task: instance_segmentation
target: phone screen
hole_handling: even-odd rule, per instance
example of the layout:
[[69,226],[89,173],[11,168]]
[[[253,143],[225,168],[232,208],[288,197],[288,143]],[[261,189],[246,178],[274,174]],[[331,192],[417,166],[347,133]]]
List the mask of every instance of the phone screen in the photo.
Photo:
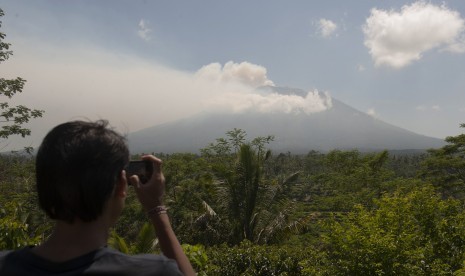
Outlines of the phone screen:
[[[139,161],[130,161],[128,165],[125,170],[126,172],[126,176],[128,180],[132,175],[136,175],[140,178],[139,179],[142,184],[146,183],[150,178],[152,174],[153,170],[153,166],[152,162],[148,161],[141,160]],[[130,184],[129,180],[128,181],[129,185]]]

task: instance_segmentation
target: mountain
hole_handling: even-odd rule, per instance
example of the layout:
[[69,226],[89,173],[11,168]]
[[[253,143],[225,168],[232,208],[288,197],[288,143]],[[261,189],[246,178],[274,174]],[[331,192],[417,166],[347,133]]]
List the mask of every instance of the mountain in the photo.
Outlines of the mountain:
[[[311,150],[316,150],[324,152],[334,149],[348,150],[355,149],[362,151],[397,150],[424,150],[430,148],[437,148],[444,145],[444,140],[425,136],[391,125],[357,110],[332,97],[332,107],[324,111],[310,114],[300,113],[296,114],[247,112],[238,114],[224,113],[210,113],[206,112],[187,118],[155,126],[131,133],[128,138],[130,150],[134,153],[147,152],[162,152],[166,153],[181,152],[197,152],[217,138],[224,137],[226,132],[235,128],[246,130],[249,139],[259,136],[275,135],[275,139],[269,146],[275,152],[306,153]],[[294,95],[305,96],[307,92],[298,89],[279,87],[267,87],[264,91],[286,95]]]

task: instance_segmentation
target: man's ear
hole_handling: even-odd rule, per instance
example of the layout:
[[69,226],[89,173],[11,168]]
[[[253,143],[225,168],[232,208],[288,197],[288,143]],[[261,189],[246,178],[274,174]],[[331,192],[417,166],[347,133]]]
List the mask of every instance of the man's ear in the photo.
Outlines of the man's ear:
[[115,190],[115,196],[122,197],[126,197],[127,195],[127,188],[128,184],[125,170],[122,170],[119,178],[116,185]]

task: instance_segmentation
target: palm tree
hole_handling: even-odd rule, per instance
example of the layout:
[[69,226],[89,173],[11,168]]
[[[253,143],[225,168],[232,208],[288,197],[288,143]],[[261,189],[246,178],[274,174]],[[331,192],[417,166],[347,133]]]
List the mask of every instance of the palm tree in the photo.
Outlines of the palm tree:
[[257,221],[253,219],[256,214],[257,201],[259,188],[262,183],[262,165],[256,153],[249,144],[242,144],[237,154],[237,159],[234,170],[235,172],[227,184],[229,199],[228,205],[229,205],[230,214],[234,222],[233,225],[233,236],[240,241],[244,238],[253,241],[254,239],[254,231]]
[[295,181],[299,173],[295,173],[281,181],[276,180],[272,181],[264,179],[264,163],[271,157],[271,152],[264,150],[263,144],[243,143],[239,147],[236,153],[236,157],[233,164],[224,166],[229,169],[220,174],[218,184],[222,213],[226,215],[231,228],[230,243],[237,244],[246,239],[256,243],[267,243],[284,238],[289,233],[291,229],[299,229],[299,222],[289,222],[289,215],[293,208],[293,203],[285,196],[285,192],[289,189],[289,184]]

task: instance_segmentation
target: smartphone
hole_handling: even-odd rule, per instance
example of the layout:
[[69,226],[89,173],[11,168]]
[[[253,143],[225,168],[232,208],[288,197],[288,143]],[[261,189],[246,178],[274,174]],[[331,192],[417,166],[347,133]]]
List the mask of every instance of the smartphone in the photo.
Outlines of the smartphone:
[[151,161],[140,160],[138,161],[130,161],[128,165],[125,170],[126,172],[126,176],[128,180],[128,184],[130,184],[129,178],[133,175],[137,175],[138,176],[141,183],[143,184],[145,183],[150,179],[153,172],[153,165]]

